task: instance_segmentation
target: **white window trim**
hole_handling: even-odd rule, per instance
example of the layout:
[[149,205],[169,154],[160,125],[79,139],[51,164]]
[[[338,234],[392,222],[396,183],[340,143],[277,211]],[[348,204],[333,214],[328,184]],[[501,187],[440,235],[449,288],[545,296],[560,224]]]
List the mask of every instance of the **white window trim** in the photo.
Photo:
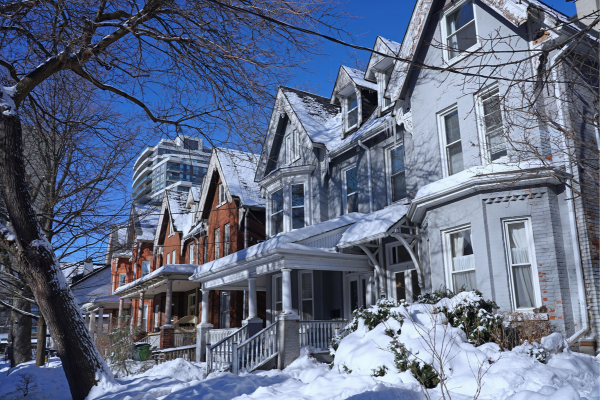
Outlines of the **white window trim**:
[[[197,316],[195,315],[197,315],[195,293],[194,295],[193,293],[188,295],[187,304],[187,315]],[[193,313],[190,314],[190,309],[194,309]],[[190,304],[190,299],[191,301],[193,296],[193,300],[194,300],[192,304]]]
[[143,304],[142,324],[142,329],[145,331],[147,331],[148,318],[149,311],[149,307],[147,304]]
[[[275,321],[278,315],[276,309],[276,303],[277,305],[276,296],[277,291],[276,282],[277,278],[281,278],[283,286],[282,273],[280,273],[272,276],[272,294],[271,298],[272,302],[271,307],[271,315],[273,319],[271,322]],[[282,308],[282,312],[283,310],[283,289],[282,292],[282,302],[281,300]]]
[[[367,298],[366,297],[368,292],[363,294],[362,281],[365,280],[367,288],[369,284],[369,275],[362,273],[350,273],[344,275],[344,289],[343,291],[344,299],[343,303],[344,307],[344,319],[349,320],[352,318],[351,301],[350,297],[351,295],[351,282],[357,281],[358,295],[358,307],[367,307],[363,302],[363,297]],[[374,288],[371,289],[372,295],[374,292]]]
[[148,263],[148,275],[151,271],[150,272],[151,265],[151,261],[145,260],[143,260],[142,262],[141,269],[140,267],[141,272],[140,277],[143,277],[144,275],[144,263]]
[[[443,235],[443,249],[445,268],[446,283],[446,287],[450,290],[454,291],[455,289],[453,285],[453,270],[450,236],[451,234],[466,230],[471,230],[471,241],[473,241],[473,232],[470,224],[466,224],[458,227],[447,230],[442,231]],[[475,264],[475,268],[471,271],[475,271],[475,275],[477,280],[477,273],[476,262]],[[473,248],[473,254],[475,257],[475,248]],[[466,272],[465,270],[460,272]]]
[[[311,270],[307,270],[303,271],[298,271],[298,300],[299,314],[302,320],[303,310],[303,304],[302,304],[304,300],[311,300],[312,308],[311,313],[314,321],[314,285],[313,274]],[[311,282],[311,291],[312,297],[308,299],[304,299],[302,296],[302,275],[304,275],[309,273]]]
[[158,304],[154,306],[154,326],[153,326],[155,329],[159,327],[159,322],[160,304],[159,306]]
[[[401,146],[404,146],[403,139],[398,139],[398,140],[384,149],[385,165],[385,170],[387,189],[387,195],[388,205],[393,204],[392,197],[392,168],[391,151],[392,151]],[[399,203],[405,201],[406,197],[398,200],[394,202]],[[406,163],[404,171],[406,181]]]
[[472,52],[482,46],[481,42],[479,39],[477,21],[477,9],[475,1],[471,0],[473,4],[474,21],[476,37],[476,43],[453,58],[450,58],[447,46],[447,28],[446,19],[448,15],[455,11],[465,2],[470,0],[462,0],[457,2],[442,13],[440,20],[443,50],[442,48],[443,59],[445,66],[450,66],[460,61]]
[[[308,215],[307,214],[307,194],[306,185],[303,181],[299,183],[291,183],[289,186],[289,209],[290,207],[289,214],[289,231],[295,230],[293,227],[293,209],[298,208],[304,208],[304,227],[308,226],[307,219]],[[292,186],[297,186],[299,185],[303,185],[304,203],[302,207],[298,206],[293,207],[292,202]],[[285,215],[285,204],[284,206],[284,217]],[[295,229],[300,229],[299,227]],[[285,227],[285,221],[284,224]]]
[[[345,167],[341,170],[342,180],[342,192],[343,210],[342,214],[348,214],[348,210],[347,208],[348,206],[347,201],[348,196],[347,189],[347,179],[346,175],[347,171],[351,170],[355,168],[357,169],[357,178],[358,176],[358,168],[356,163],[352,163],[351,165]],[[356,192],[357,196],[359,192],[358,189],[358,183],[357,185],[357,191],[349,194],[355,194]]]
[[390,108],[394,105],[394,101],[390,100],[390,104],[386,106],[384,105],[385,93],[387,86],[385,83],[385,73],[389,70],[391,75],[393,74],[394,64],[392,64],[385,69],[376,71],[376,76],[378,87],[378,103],[381,108],[382,112]]
[[190,264],[195,264],[196,262],[196,252],[195,254],[196,247],[195,243],[191,243],[189,247],[190,255]]
[[220,246],[220,228],[215,228],[213,232],[214,242],[214,259],[216,260],[220,258],[221,251]]
[[[523,312],[532,311],[533,309],[541,307],[541,291],[539,282],[539,278],[533,234],[531,218],[527,217],[528,218],[514,218],[502,220],[503,227],[504,241],[505,255],[507,263],[510,286],[510,292],[513,309],[516,311]],[[528,244],[531,258],[530,260],[535,303],[534,307],[526,308],[517,308],[515,294],[512,270],[511,260],[509,252],[510,240],[509,242],[508,224],[525,222]]]
[[171,253],[169,253],[171,252],[167,253],[166,258],[166,265],[172,264],[171,263]]
[[296,161],[300,159],[300,146],[299,133],[297,129],[294,129],[286,135],[285,140],[285,150],[286,164],[289,165],[293,164]]
[[[230,254],[231,254],[231,228],[230,223],[226,223],[224,226],[223,245],[223,255],[224,257]],[[226,237],[229,236],[228,238]]]
[[[440,151],[442,159],[442,168],[443,176],[446,177],[450,176],[449,169],[449,160],[447,152],[447,147],[448,145],[446,139],[445,122],[444,117],[454,111],[459,110],[456,103],[451,106],[437,113],[438,127],[438,133],[440,144]],[[462,131],[461,133],[461,150],[463,142]],[[464,165],[464,151],[463,154],[463,171],[465,170]],[[459,123],[460,121],[460,115],[459,117]],[[460,130],[460,124],[459,127]]]
[[[499,159],[492,161],[487,137],[487,130],[484,119],[483,101],[483,97],[496,90],[500,90],[497,81],[491,85],[485,88],[476,94],[476,99],[475,101],[477,113],[477,123],[480,147],[481,159],[482,164],[489,164],[494,162],[499,163],[507,162],[507,156],[500,157]],[[506,120],[504,107],[500,103],[500,109],[503,125],[502,124],[503,131],[505,131],[504,122]]]
[[119,286],[117,287],[121,287],[121,277],[125,278],[123,280],[123,285],[127,284],[127,282],[126,273],[119,273],[118,284]]
[[217,192],[218,198],[218,207],[228,203],[226,202],[228,202],[224,184],[222,182],[218,184],[218,188]]
[[[285,190],[283,190],[283,185],[279,185],[267,194],[267,207],[268,211],[267,218],[267,237],[273,237],[287,232],[286,227],[286,207]],[[275,235],[272,235],[272,222],[273,208],[272,195],[279,190],[282,190],[283,197],[283,211],[282,209],[283,217],[283,230]]]
[[349,100],[351,95],[339,96],[341,99],[343,118],[344,132],[347,132],[360,126],[361,122],[361,114],[362,110],[361,99],[361,95],[360,91],[353,87],[351,89],[353,94],[356,96],[357,102],[357,123],[351,126],[348,125],[349,117],[348,119],[349,109]]

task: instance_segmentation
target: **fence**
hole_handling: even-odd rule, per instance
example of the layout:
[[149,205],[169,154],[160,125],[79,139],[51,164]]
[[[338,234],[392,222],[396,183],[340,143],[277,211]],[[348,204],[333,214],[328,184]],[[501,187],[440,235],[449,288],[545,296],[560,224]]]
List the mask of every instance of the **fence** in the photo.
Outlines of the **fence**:
[[344,328],[347,323],[346,321],[300,321],[300,347],[305,346],[311,346],[318,350],[324,350],[328,349],[332,338],[337,335]]
[[174,335],[174,346],[175,348],[185,346],[195,345],[196,343],[196,333],[189,333],[175,332]]

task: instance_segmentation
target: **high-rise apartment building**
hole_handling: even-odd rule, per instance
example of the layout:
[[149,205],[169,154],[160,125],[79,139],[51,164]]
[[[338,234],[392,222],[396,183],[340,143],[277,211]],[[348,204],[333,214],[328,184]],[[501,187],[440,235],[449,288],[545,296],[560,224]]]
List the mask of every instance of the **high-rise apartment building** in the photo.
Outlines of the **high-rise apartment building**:
[[192,186],[201,184],[206,173],[212,149],[204,146],[201,138],[185,136],[179,136],[174,140],[162,139],[157,145],[147,147],[138,158],[133,167],[134,172],[132,185],[133,191],[133,200],[135,204],[157,204],[161,202],[165,190],[177,190],[187,192]]

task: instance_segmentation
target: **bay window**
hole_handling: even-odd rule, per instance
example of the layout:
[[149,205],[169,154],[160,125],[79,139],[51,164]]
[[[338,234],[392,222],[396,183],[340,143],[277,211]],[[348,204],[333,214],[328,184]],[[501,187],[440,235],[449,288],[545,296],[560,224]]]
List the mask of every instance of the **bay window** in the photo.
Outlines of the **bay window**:
[[283,193],[283,189],[280,189],[271,194],[270,214],[271,236],[274,236],[282,232],[283,232],[283,210],[284,206]]
[[448,257],[448,267],[450,271],[450,283],[452,290],[456,291],[463,288],[467,291],[477,290],[474,256],[471,235],[471,229],[469,228],[446,233],[446,242]]
[[390,150],[388,156],[389,162],[390,184],[391,202],[395,202],[406,197],[406,183],[405,172],[404,157],[403,144]]
[[345,213],[358,212],[358,186],[357,167],[356,166],[349,168],[342,171],[343,186],[343,197],[344,209]]
[[304,184],[296,184],[291,186],[291,204],[292,226],[292,230],[302,228],[305,226],[305,210],[304,206],[305,202],[304,189]]
[[477,37],[473,3],[472,0],[465,1],[444,17],[445,21],[445,32],[446,38],[445,40],[447,48],[448,60],[450,60],[477,44]]
[[510,277],[514,304],[516,309],[530,309],[538,306],[539,290],[539,285],[536,278],[537,272],[535,267],[533,242],[530,224],[530,220],[519,220],[515,221],[508,221],[504,223]]

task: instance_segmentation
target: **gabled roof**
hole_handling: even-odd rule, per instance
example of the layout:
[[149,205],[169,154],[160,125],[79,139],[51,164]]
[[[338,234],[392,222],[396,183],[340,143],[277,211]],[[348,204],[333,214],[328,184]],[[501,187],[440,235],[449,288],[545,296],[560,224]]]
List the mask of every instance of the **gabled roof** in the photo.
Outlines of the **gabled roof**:
[[229,149],[219,148],[215,148],[214,151],[217,155],[220,167],[220,174],[225,183],[227,189],[231,195],[239,198],[242,205],[249,206],[259,206],[263,207],[266,200],[260,197],[260,188],[258,184],[254,182],[254,177],[258,163],[259,156],[252,153]]
[[160,216],[158,222],[158,229],[155,230],[154,241],[155,246],[159,245],[159,241],[161,237],[162,229],[169,225],[165,223],[165,218],[171,221],[173,226],[173,230],[181,233],[184,237],[192,227],[193,219],[193,210],[186,207],[188,193],[174,190],[169,190],[164,193],[163,202],[160,211]]
[[189,209],[190,208],[192,207],[193,203],[197,203],[200,201],[201,191],[201,186],[192,186],[189,191],[188,194],[186,205]]
[[240,200],[240,205],[251,207],[265,207],[265,200],[260,197],[260,187],[254,180],[259,158],[256,154],[231,149],[221,148],[214,148],[211,157],[206,175],[204,179],[200,196],[197,219],[205,218],[202,215],[211,210],[212,204],[207,204],[212,201],[211,193],[215,193],[215,189],[210,187],[214,180],[215,172],[219,176],[224,186],[227,198],[230,203],[234,197]]
[[362,88],[377,91],[377,83],[369,81],[365,79],[365,72],[357,69],[352,68],[342,65],[339,69],[335,84],[330,99],[330,104],[336,104],[339,102],[337,96],[340,91],[350,85],[352,85],[356,88]]
[[160,209],[154,206],[140,205],[133,205],[132,209],[133,227],[135,235],[135,240],[140,241],[153,241],[155,236],[159,220],[160,213]]
[[[378,36],[373,47],[374,51],[381,53],[386,54],[392,57],[396,56],[400,50],[401,44],[384,38],[380,36]],[[372,52],[370,57],[365,74],[365,78],[366,77],[372,80],[376,80],[373,70],[374,66],[384,59],[384,56]],[[396,62],[392,59],[392,63]]]
[[[575,29],[579,29],[567,16],[538,0],[480,0],[485,4],[495,11],[507,21],[514,26],[519,27],[527,21],[530,8],[541,10],[552,17],[563,26],[569,26]],[[417,53],[422,42],[422,36],[426,26],[434,13],[433,6],[436,0],[417,0],[398,55],[399,57],[413,61]],[[410,64],[398,61],[395,65],[393,74],[387,88],[385,95],[395,101],[403,96],[405,85],[410,72]]]

